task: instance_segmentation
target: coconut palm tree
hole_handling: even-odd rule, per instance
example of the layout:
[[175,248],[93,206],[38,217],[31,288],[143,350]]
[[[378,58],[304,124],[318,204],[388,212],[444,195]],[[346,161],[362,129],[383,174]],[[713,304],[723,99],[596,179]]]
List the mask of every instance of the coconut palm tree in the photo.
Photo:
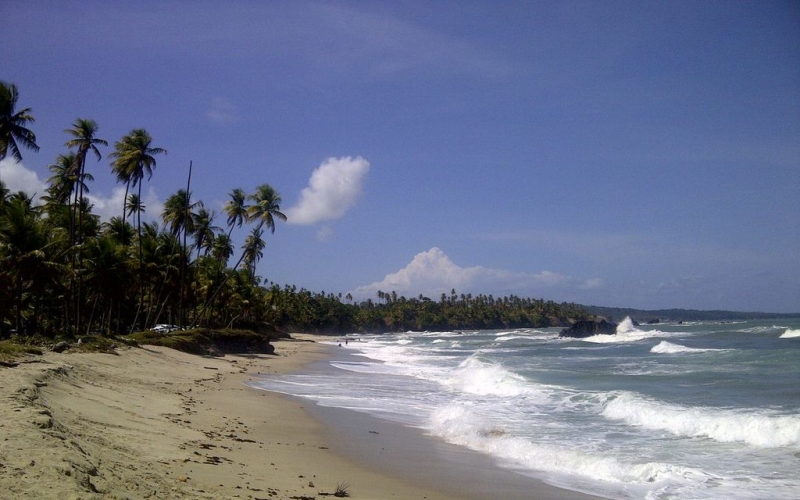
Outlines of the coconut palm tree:
[[256,227],[251,232],[246,239],[243,248],[243,259],[242,261],[250,277],[251,281],[255,279],[255,268],[257,263],[263,256],[263,250],[266,244],[262,237],[263,233],[262,228]]
[[216,234],[211,245],[211,256],[216,260],[226,265],[228,261],[233,254],[233,246],[231,238],[225,234]]
[[25,108],[15,112],[18,99],[18,91],[16,85],[0,81],[0,160],[4,159],[10,152],[13,158],[19,162],[23,160],[19,149],[20,145],[35,152],[39,152],[39,147],[36,143],[36,135],[26,127],[35,120],[31,113],[31,108]]
[[[257,225],[252,234],[259,233],[259,240],[261,236],[261,230],[265,225],[273,233],[275,232],[275,219],[286,221],[288,217],[280,211],[280,204],[282,200],[279,194],[273,187],[268,184],[262,184],[256,188],[256,192],[246,198],[255,203],[247,208],[247,222],[257,221]],[[208,300],[200,312],[195,320],[195,326],[203,314],[206,309],[241,264],[248,253],[243,251],[238,261],[233,267],[233,273],[228,273],[225,279],[215,292]],[[229,216],[230,221],[231,214],[226,210]]]
[[14,320],[15,328],[20,332],[36,328],[26,328],[27,324],[35,325],[35,314],[28,318],[34,321],[23,322],[27,301],[34,300],[41,295],[47,283],[55,281],[55,274],[60,268],[52,254],[58,245],[58,232],[51,232],[42,221],[39,208],[31,205],[30,200],[22,192],[12,197],[4,206],[0,218],[0,267],[4,276],[2,281],[9,284],[13,300]]
[[[115,144],[115,151],[110,155],[114,160],[112,166],[118,180],[126,182],[125,200],[127,200],[129,188],[138,186],[137,200],[141,200],[141,194],[143,179],[146,174],[150,180],[156,164],[155,155],[167,153],[166,149],[151,146],[152,138],[145,129],[135,129]],[[139,241],[139,253],[140,275],[143,274],[141,227],[141,211],[137,218],[137,233]],[[140,311],[144,298],[144,279],[141,275],[141,284],[139,306]],[[123,212],[123,220],[125,217],[125,212]]]
[[192,215],[194,230],[194,244],[199,259],[201,250],[204,250],[206,255],[210,251],[215,235],[221,228],[213,225],[215,215],[213,211],[211,212],[204,208],[200,208],[197,213]]
[[257,187],[255,193],[247,197],[255,203],[247,208],[248,220],[252,221],[255,220],[259,222],[257,226],[260,230],[264,225],[274,233],[275,231],[275,218],[286,222],[287,216],[280,211],[280,204],[282,200],[279,194],[273,187],[268,184],[264,184]]
[[[165,149],[151,147],[152,138],[145,129],[135,129],[115,144],[115,151],[110,154],[113,159],[112,170],[117,176],[117,181],[126,183],[126,190],[124,200],[128,200],[129,187],[139,187],[138,196],[141,200],[142,179],[146,173],[150,180],[157,161],[153,155],[168,153]],[[137,227],[137,232],[141,231],[140,223]],[[123,210],[123,220],[127,213]]]
[[88,324],[92,323],[94,316],[101,315],[100,324],[105,333],[111,332],[112,317],[115,305],[119,311],[125,297],[126,287],[120,285],[131,281],[130,270],[128,263],[126,247],[120,244],[114,235],[108,233],[98,237],[90,239],[87,243],[85,259],[86,265],[86,281],[89,292],[87,298],[92,303],[91,314]]
[[164,205],[164,210],[162,213],[162,219],[165,225],[173,235],[177,236],[183,233],[189,234],[193,234],[195,230],[194,220],[192,209],[203,206],[202,201],[191,203],[191,193],[187,193],[185,189],[180,189],[174,194],[168,197]]
[[75,153],[68,153],[63,155],[59,155],[55,163],[48,166],[48,169],[54,174],[46,180],[49,184],[48,195],[51,203],[62,205],[66,205],[70,202],[78,177],[75,171],[76,157]]
[[[182,233],[182,253],[187,254],[187,238],[189,234],[194,234],[195,230],[195,220],[196,214],[192,213],[192,208],[204,206],[201,201],[191,203],[191,192],[181,189],[175,194],[170,196],[166,201],[162,217],[166,226],[169,227],[171,234],[176,237]],[[181,289],[179,307],[179,315],[181,326],[183,326],[183,286],[185,274],[185,267],[183,259],[182,262],[180,276]]]
[[128,247],[132,244],[134,236],[134,229],[129,223],[118,217],[112,217],[109,221],[103,224],[103,232],[109,235],[118,243],[124,247]]
[[[64,131],[74,137],[66,142],[65,147],[78,149],[75,159],[78,183],[75,195],[75,208],[83,204],[84,194],[89,191],[86,189],[85,180],[94,180],[90,175],[85,174],[86,157],[88,152],[93,152],[99,162],[102,158],[97,145],[108,146],[108,141],[95,137],[99,128],[94,120],[78,118],[73,124],[73,128]],[[79,216],[78,226],[81,227],[83,223]],[[82,242],[80,235],[76,243],[80,245]]]
[[234,227],[241,227],[244,222],[247,221],[247,215],[248,207],[246,204],[247,195],[241,188],[234,188],[230,194],[230,198],[226,203],[224,210],[225,214],[228,216],[227,221],[229,228],[228,237],[232,234]]

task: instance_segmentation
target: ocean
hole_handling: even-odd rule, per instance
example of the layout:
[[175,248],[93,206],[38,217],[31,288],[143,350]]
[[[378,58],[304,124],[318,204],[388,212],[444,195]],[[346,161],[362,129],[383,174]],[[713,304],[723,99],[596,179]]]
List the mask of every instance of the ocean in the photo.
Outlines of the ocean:
[[335,355],[324,364],[300,373],[264,377],[251,385],[313,401],[318,405],[357,411],[417,429],[428,436],[487,455],[500,467],[563,488],[616,499],[797,499],[800,495],[800,324],[800,318],[756,321],[671,323],[635,326],[628,318],[619,325],[616,335],[600,335],[583,339],[558,338],[559,328],[348,335],[331,339]]

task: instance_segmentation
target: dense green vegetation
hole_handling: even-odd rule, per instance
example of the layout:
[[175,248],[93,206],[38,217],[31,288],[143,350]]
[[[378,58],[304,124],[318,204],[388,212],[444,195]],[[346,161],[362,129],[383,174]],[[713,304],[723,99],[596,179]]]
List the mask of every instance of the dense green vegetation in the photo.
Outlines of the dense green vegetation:
[[[498,328],[561,325],[569,319],[588,316],[579,306],[512,297],[457,295],[455,290],[436,301],[423,297],[407,299],[394,293],[379,292],[376,300],[354,303],[352,298],[266,283],[256,273],[256,265],[263,258],[265,229],[274,234],[277,221],[285,220],[278,191],[268,184],[259,185],[249,194],[241,188],[232,189],[224,210],[226,227],[216,226],[216,214],[207,210],[201,200],[192,199],[190,163],[186,187],[167,197],[159,223],[142,220],[147,207],[142,203],[143,184],[154,176],[158,159],[166,153],[143,128],[135,129],[114,143],[109,166],[98,166],[89,159],[100,161],[109,142],[99,137],[99,127],[92,119],[78,118],[66,131],[65,151],[48,167],[52,174],[41,202],[33,200],[33,193],[9,192],[0,178],[0,339],[9,335],[82,338],[88,334],[125,335],[161,324],[218,329],[245,328],[263,333],[289,330],[325,332]],[[0,82],[0,160],[9,155],[21,161],[23,147],[37,152],[36,135],[27,127],[35,121],[30,107],[17,111],[18,90],[14,85]],[[125,197],[118,216],[102,222],[87,199],[92,168],[108,168],[125,187]],[[252,226],[234,262],[233,230],[247,224]],[[171,334],[169,342],[197,344],[209,335],[194,331],[192,335]],[[139,340],[155,341],[146,335]]]
[[797,317],[798,313],[790,314],[726,311],[722,310],[711,310],[707,311],[684,309],[641,310],[628,308],[617,308],[597,306],[584,306],[591,314],[608,318],[618,322],[627,317],[642,323],[657,320],[663,322],[694,321],[724,321],[781,318]]
[[571,320],[588,318],[589,314],[580,305],[522,298],[514,296],[498,298],[484,295],[458,294],[452,289],[449,295],[442,293],[437,301],[421,295],[415,298],[408,298],[392,293],[377,292],[378,302],[369,299],[355,304],[348,295],[343,301],[341,295],[315,293],[286,286],[282,289],[275,285],[268,289],[267,299],[277,307],[268,310],[270,322],[288,330],[326,333],[351,332],[374,332],[514,328],[564,326]]

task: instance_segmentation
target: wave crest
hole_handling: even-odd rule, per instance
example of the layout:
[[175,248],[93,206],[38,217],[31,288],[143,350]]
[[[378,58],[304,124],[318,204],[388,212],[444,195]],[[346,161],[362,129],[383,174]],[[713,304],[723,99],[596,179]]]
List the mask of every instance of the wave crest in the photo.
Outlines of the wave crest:
[[723,351],[726,349],[717,349],[693,348],[665,341],[661,341],[660,343],[650,349],[650,353],[663,354],[697,353],[717,351]]
[[781,334],[779,338],[795,338],[800,337],[800,329],[794,329],[796,330],[789,329],[787,328],[785,332]]
[[643,398],[632,393],[623,392],[608,401],[601,413],[604,417],[653,430],[663,430],[679,436],[692,437],[705,437],[721,442],[742,442],[751,446],[765,448],[791,446],[800,446],[800,417],[777,415],[764,412],[758,413],[754,411],[742,412],[722,409],[685,407]]

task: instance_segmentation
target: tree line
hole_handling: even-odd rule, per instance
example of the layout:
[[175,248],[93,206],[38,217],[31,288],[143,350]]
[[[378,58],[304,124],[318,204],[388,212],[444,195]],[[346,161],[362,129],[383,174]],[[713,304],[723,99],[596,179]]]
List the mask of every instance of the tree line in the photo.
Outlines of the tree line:
[[[115,335],[146,329],[160,323],[217,328],[243,328],[327,332],[538,327],[559,325],[589,315],[578,305],[522,298],[442,294],[438,302],[422,296],[408,299],[393,292],[377,292],[377,298],[355,303],[350,295],[315,293],[288,285],[282,287],[256,276],[256,264],[263,258],[265,230],[274,233],[277,221],[285,221],[279,193],[269,184],[257,185],[251,193],[239,188],[231,190],[223,211],[225,227],[217,225],[217,215],[191,196],[191,163],[186,188],[168,196],[158,222],[143,221],[142,186],[153,177],[158,158],[167,154],[142,127],[135,129],[115,142],[107,156],[111,172],[126,189],[119,215],[102,222],[87,197],[92,176],[90,158],[101,161],[109,142],[99,137],[99,127],[92,119],[78,118],[66,131],[65,151],[49,166],[46,193],[35,203],[32,193],[10,191],[0,178],[0,337],[15,332],[22,335],[77,336],[92,333]],[[10,156],[21,162],[23,148],[38,152],[31,108],[17,110],[18,92],[16,85],[0,82],[0,160]],[[251,227],[234,261],[233,231],[247,224]]]
[[[166,155],[168,150],[154,145],[151,135],[143,128],[136,128],[116,142],[108,155],[111,171],[126,190],[119,216],[101,223],[86,195],[93,177],[87,169],[89,158],[103,159],[101,150],[109,143],[100,137],[97,122],[80,117],[66,131],[65,151],[49,167],[46,192],[36,203],[31,193],[10,191],[0,178],[0,334],[79,335],[89,333],[122,334],[164,323],[186,326],[230,326],[259,322],[264,292],[255,268],[264,253],[264,230],[275,231],[275,220],[287,220],[280,210],[281,196],[269,183],[257,186],[250,194],[239,188],[233,189],[223,211],[227,217],[227,230],[215,225],[215,214],[191,196],[191,164],[186,187],[167,197],[159,222],[142,221],[146,208],[142,198],[143,183],[152,178],[159,156]],[[28,127],[35,121],[30,107],[17,110],[18,88],[14,85],[0,81],[0,160],[9,156],[21,162],[23,148],[38,152],[35,133]],[[232,268],[229,263],[235,253],[231,232],[245,224],[253,225]]]
[[267,291],[268,309],[267,314],[268,321],[284,330],[323,333],[424,331],[440,331],[513,328],[541,328],[555,326],[565,326],[578,319],[587,319],[592,316],[580,305],[512,296],[497,297],[486,295],[458,294],[454,288],[448,294],[442,293],[437,301],[421,295],[407,298],[394,292],[377,291],[377,300],[369,299],[355,302],[350,294],[345,295],[321,292],[317,293],[287,285],[282,288],[273,283]]

